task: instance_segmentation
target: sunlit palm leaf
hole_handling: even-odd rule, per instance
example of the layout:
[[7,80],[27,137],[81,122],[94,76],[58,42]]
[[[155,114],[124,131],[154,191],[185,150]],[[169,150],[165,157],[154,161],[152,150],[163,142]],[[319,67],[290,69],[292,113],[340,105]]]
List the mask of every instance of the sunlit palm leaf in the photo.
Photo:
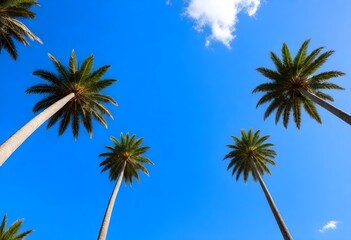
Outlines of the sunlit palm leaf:
[[25,237],[29,235],[33,230],[28,230],[24,232],[20,233],[19,232],[22,225],[23,224],[23,220],[17,220],[12,224],[9,226],[7,230],[6,229],[7,216],[5,215],[0,226],[0,239],[3,240],[21,240],[25,239]]

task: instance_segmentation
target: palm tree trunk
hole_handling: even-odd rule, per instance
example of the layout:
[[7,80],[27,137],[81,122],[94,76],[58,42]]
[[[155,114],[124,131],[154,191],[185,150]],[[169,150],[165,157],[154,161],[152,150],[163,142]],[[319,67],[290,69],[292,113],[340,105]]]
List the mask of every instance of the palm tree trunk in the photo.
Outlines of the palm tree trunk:
[[3,143],[0,146],[0,167],[4,163],[17,148],[41,125],[58,111],[71,99],[76,95],[74,93],[70,93],[70,94],[53,104],[36,116],[21,128],[14,134]]
[[351,115],[335,107],[317,96],[305,90],[306,89],[299,88],[299,90],[303,95],[307,97],[315,103],[319,105],[325,109],[332,113],[339,118],[347,123],[351,125]]
[[250,160],[254,173],[258,179],[262,189],[263,189],[265,196],[268,202],[272,212],[283,236],[284,240],[293,240],[292,236],[291,236],[287,227],[284,222],[284,221],[279,212],[278,209],[275,204],[260,174],[258,171],[256,166],[252,158]]
[[115,201],[121,184],[123,178],[124,172],[126,166],[126,162],[124,162],[123,166],[119,175],[119,177],[111,196],[105,213],[100,230],[98,237],[98,240],[105,240],[106,238],[110,220],[112,213]]

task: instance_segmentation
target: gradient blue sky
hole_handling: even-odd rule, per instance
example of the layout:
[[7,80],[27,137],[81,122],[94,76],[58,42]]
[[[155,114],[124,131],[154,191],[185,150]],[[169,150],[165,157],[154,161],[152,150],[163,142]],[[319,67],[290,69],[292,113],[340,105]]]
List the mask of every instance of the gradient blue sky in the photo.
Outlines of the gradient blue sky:
[[[95,123],[93,139],[83,129],[77,142],[69,131],[59,138],[56,126],[49,130],[43,125],[22,145],[0,169],[1,192],[0,205],[0,217],[7,212],[10,223],[19,218],[26,218],[23,230],[34,227],[35,231],[28,240],[96,239],[107,203],[114,185],[109,182],[107,173],[100,174],[98,154],[104,151],[111,135],[118,137],[121,132],[129,132],[145,139],[144,143],[152,148],[147,155],[156,165],[149,167],[150,177],[142,176],[140,184],[121,187],[110,224],[108,239],[138,240],[258,240],[282,239],[280,233],[259,185],[250,180],[245,184],[241,179],[238,183],[226,170],[227,162],[221,160],[228,151],[226,144],[231,143],[230,135],[239,135],[241,129],[260,129],[263,135],[268,134],[277,151],[276,166],[271,168],[272,175],[264,179],[294,238],[313,240],[349,240],[351,235],[351,176],[350,145],[351,127],[322,109],[318,108],[324,123],[320,125],[304,114],[301,130],[297,130],[292,123],[287,130],[279,123],[276,127],[273,117],[263,121],[264,107],[255,109],[260,94],[251,95],[252,88],[266,80],[255,69],[262,66],[273,67],[269,57],[269,51],[280,52],[282,43],[286,41],[294,55],[304,40],[311,39],[310,50],[321,46],[337,51],[321,70],[340,70],[349,74],[334,81],[344,87],[346,91],[331,91],[336,105],[347,112],[351,112],[351,56],[351,2],[347,0],[322,1],[312,0],[263,0],[255,15],[251,17],[244,12],[239,13],[235,33],[236,37],[230,44],[230,49],[221,42],[214,40],[206,47],[206,40],[212,33],[205,24],[201,32],[195,30],[196,22],[185,14],[189,1],[173,0],[170,5],[163,1],[107,0],[102,3],[90,1],[43,1],[40,7],[33,8],[38,17],[33,21],[25,21],[28,27],[42,39],[45,44],[32,43],[30,47],[18,45],[19,59],[15,63],[4,50],[1,54],[0,123],[0,142],[4,140],[34,116],[31,109],[41,96],[23,94],[28,87],[39,82],[31,73],[38,69],[54,70],[46,53],[51,53],[66,64],[73,47],[80,61],[94,53],[96,68],[109,63],[113,66],[105,76],[120,81],[106,91],[118,101],[119,107],[109,106],[115,118],[108,121],[108,130]],[[337,229],[322,232],[318,231],[331,220],[337,221]]]

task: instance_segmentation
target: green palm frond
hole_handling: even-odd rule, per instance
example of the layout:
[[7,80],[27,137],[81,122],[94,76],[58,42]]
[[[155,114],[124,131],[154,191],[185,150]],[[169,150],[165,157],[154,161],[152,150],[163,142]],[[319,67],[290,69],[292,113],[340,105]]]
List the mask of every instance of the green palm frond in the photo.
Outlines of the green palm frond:
[[308,66],[309,64],[315,60],[315,59],[320,53],[324,48],[325,47],[320,47],[316,49],[311,52],[305,59],[302,65],[304,66]]
[[143,138],[138,138],[137,140],[136,135],[130,136],[128,132],[125,136],[122,132],[120,135],[120,140],[119,140],[112,136],[111,141],[113,142],[113,146],[108,146],[104,147],[109,151],[100,154],[99,156],[106,158],[99,164],[102,168],[101,172],[109,171],[109,177],[111,181],[115,181],[120,175],[124,162],[126,164],[123,177],[125,182],[131,184],[134,177],[139,182],[139,170],[145,174],[150,175],[144,164],[153,164],[150,159],[143,156],[150,148],[146,146],[142,146]]
[[329,71],[316,73],[327,60],[335,51],[330,51],[322,52],[323,47],[317,48],[308,54],[307,51],[310,40],[306,40],[299,49],[295,57],[291,57],[290,51],[285,42],[282,47],[282,55],[281,59],[275,54],[272,51],[270,55],[275,67],[274,70],[262,67],[256,69],[257,71],[270,81],[258,85],[251,93],[263,92],[263,96],[258,101],[256,107],[264,104],[268,104],[264,116],[265,119],[275,112],[275,123],[277,124],[283,118],[283,125],[287,128],[292,113],[295,124],[298,129],[301,127],[301,107],[307,112],[307,114],[321,124],[321,120],[317,111],[314,103],[305,97],[300,90],[305,90],[324,100],[333,101],[331,96],[322,91],[332,89],[341,90],[345,89],[338,85],[328,81],[333,78],[345,75],[342,71]]
[[278,108],[280,105],[281,99],[279,96],[277,97],[272,101],[271,102],[267,108],[264,114],[264,119],[268,118],[272,112]]
[[231,160],[228,165],[227,170],[231,170],[232,175],[235,175],[237,182],[241,175],[246,183],[250,174],[252,176],[255,182],[257,178],[253,172],[253,167],[251,164],[251,158],[256,166],[258,171],[262,174],[266,173],[270,174],[267,164],[275,165],[274,158],[276,156],[276,152],[270,148],[274,145],[266,142],[269,137],[268,135],[260,137],[260,131],[253,132],[251,129],[246,133],[243,129],[241,132],[241,138],[233,136],[232,137],[234,144],[226,145],[231,149],[229,153],[223,158]]
[[[35,104],[33,108],[33,112],[37,112],[45,109],[51,105],[58,101],[64,97],[64,95],[59,96],[53,95],[50,94],[43,99],[39,101]],[[31,91],[28,91],[25,93],[36,93],[32,91],[31,89],[27,89]]]
[[39,6],[38,2],[31,0],[2,0],[0,3],[0,50],[5,49],[9,53],[12,58],[16,60],[18,56],[16,48],[14,42],[15,39],[25,45],[29,45],[27,38],[37,42],[42,43],[40,39],[27,28],[23,23],[18,20],[18,18],[24,19],[28,18],[33,19],[37,15],[29,9],[33,6]]
[[326,81],[332,78],[343,76],[345,75],[345,73],[338,71],[326,71],[328,72],[323,72],[319,74],[315,75],[310,78],[310,83],[312,84]]
[[45,94],[44,98],[36,103],[32,110],[35,112],[42,111],[57,101],[72,93],[76,94],[64,107],[51,117],[46,128],[49,128],[59,121],[59,135],[63,134],[71,123],[72,134],[76,139],[79,135],[80,123],[82,122],[89,135],[92,136],[92,119],[96,120],[107,127],[107,123],[103,116],[107,115],[113,119],[111,112],[103,104],[110,103],[117,106],[117,102],[111,97],[100,92],[115,83],[115,79],[101,79],[110,66],[104,66],[95,71],[92,70],[94,57],[92,55],[85,59],[80,67],[79,67],[75,52],[73,49],[69,59],[68,67],[64,66],[60,61],[50,54],[49,57],[53,63],[57,73],[53,73],[45,70],[38,70],[32,73],[47,82],[44,84],[38,84],[27,89],[25,93]]
[[295,98],[294,100],[293,98],[292,104],[292,108],[293,112],[294,122],[297,123],[297,128],[300,128],[301,118],[301,113],[300,102],[300,98]]
[[333,101],[334,101],[334,98],[328,94],[324,93],[320,91],[318,91],[314,93],[315,95],[324,100]]
[[316,58],[313,62],[311,62],[307,65],[308,64],[304,65],[304,66],[300,74],[301,74],[305,76],[309,76],[315,73],[327,60],[334,52],[335,51],[326,51],[328,52],[323,53]]
[[[290,117],[290,115],[293,105],[291,99],[289,99],[286,103],[283,113],[283,124],[286,129],[288,126],[289,121]],[[296,123],[296,125],[299,129],[299,123]]]
[[295,70],[299,70],[298,69],[302,64],[306,57],[307,53],[307,49],[310,42],[310,40],[306,40],[301,46],[297,54],[294,59],[294,66],[298,68]]
[[305,110],[311,118],[315,119],[318,123],[322,123],[321,119],[318,113],[314,103],[309,99],[305,97],[304,96],[303,106]]
[[259,72],[267,78],[270,79],[274,80],[278,82],[284,79],[281,79],[282,76],[277,72],[276,71],[265,68],[257,68],[258,73]]
[[76,57],[76,55],[74,50],[73,48],[69,61],[69,69],[71,74],[75,74],[77,72],[78,68],[78,63]]
[[293,61],[291,56],[290,51],[287,45],[284,42],[282,49],[282,57],[284,65],[287,66],[291,67],[293,65]]
[[270,52],[270,57],[279,73],[283,73],[284,71],[284,66],[281,60],[277,56],[274,52]]
[[79,71],[80,79],[85,80],[92,75],[91,72],[92,71],[94,58],[92,54],[91,56],[90,56],[84,60]]
[[0,226],[0,239],[3,240],[22,240],[32,232],[34,231],[32,230],[28,230],[24,232],[20,233],[19,232],[21,227],[23,223],[23,221],[22,219],[18,220],[16,220],[13,224],[12,223],[6,231],[7,215],[5,215]]

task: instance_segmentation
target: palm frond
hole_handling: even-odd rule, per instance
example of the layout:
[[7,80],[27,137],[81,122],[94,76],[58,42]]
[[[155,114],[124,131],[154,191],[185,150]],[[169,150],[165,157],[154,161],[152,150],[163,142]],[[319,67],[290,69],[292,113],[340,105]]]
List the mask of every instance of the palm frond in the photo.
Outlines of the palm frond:
[[302,74],[306,76],[308,76],[314,74],[327,60],[334,52],[335,51],[328,51],[322,54],[316,59],[312,62],[304,67],[302,71]]
[[267,78],[272,80],[275,81],[282,81],[281,76],[279,73],[273,70],[271,70],[267,68],[257,68],[256,70],[261,73],[261,74]]
[[340,71],[326,71],[328,72],[323,72],[319,74],[312,76],[309,80],[310,84],[322,82],[326,81],[332,78],[343,76],[346,74]]
[[305,41],[301,46],[297,54],[294,59],[294,65],[298,70],[301,65],[302,65],[304,60],[305,60],[307,52],[307,49],[310,42],[309,38],[308,40]]
[[311,118],[315,119],[317,122],[321,124],[322,123],[321,119],[313,102],[307,98],[306,97],[304,103],[303,101],[303,106],[305,110]]
[[85,81],[91,74],[92,69],[94,60],[94,57],[95,56],[91,55],[85,59],[82,64],[80,68],[79,73],[81,81]]
[[6,50],[15,61],[18,57],[16,48],[14,42],[16,40],[25,45],[30,45],[26,38],[42,43],[39,37],[38,37],[27,28],[28,27],[18,20],[19,18],[30,19],[35,18],[35,13],[28,9],[35,5],[39,5],[36,1],[12,0],[2,0],[0,3],[0,26],[1,24],[0,33],[0,52],[2,48]]
[[0,226],[0,239],[5,240],[22,240],[32,232],[34,231],[32,230],[28,230],[21,233],[19,233],[20,229],[21,228],[23,223],[23,219],[16,220],[16,221],[9,226],[7,230],[6,229],[7,215],[5,215]]
[[5,35],[4,33],[0,33],[0,47],[5,49],[10,55],[12,58],[16,60],[18,56],[17,51],[15,47],[14,42],[11,38],[11,35]]
[[284,71],[285,67],[281,60],[280,60],[274,52],[270,52],[270,57],[279,73],[282,74]]
[[290,52],[290,51],[287,45],[285,44],[287,43],[284,43],[282,49],[282,57],[284,65],[290,67],[292,66],[293,62]]
[[295,98],[292,104],[294,121],[295,122],[298,129],[300,129],[301,121],[301,114],[300,101],[298,100],[301,100],[297,98],[296,100]]
[[[288,126],[290,115],[291,110],[292,106],[292,103],[290,99],[286,104],[283,112],[283,124],[286,129]],[[296,125],[299,125],[299,123],[296,123]]]
[[69,66],[70,72],[71,74],[75,74],[77,72],[78,66],[78,65],[75,52],[74,49],[73,49],[71,53],[71,54],[69,62]]

